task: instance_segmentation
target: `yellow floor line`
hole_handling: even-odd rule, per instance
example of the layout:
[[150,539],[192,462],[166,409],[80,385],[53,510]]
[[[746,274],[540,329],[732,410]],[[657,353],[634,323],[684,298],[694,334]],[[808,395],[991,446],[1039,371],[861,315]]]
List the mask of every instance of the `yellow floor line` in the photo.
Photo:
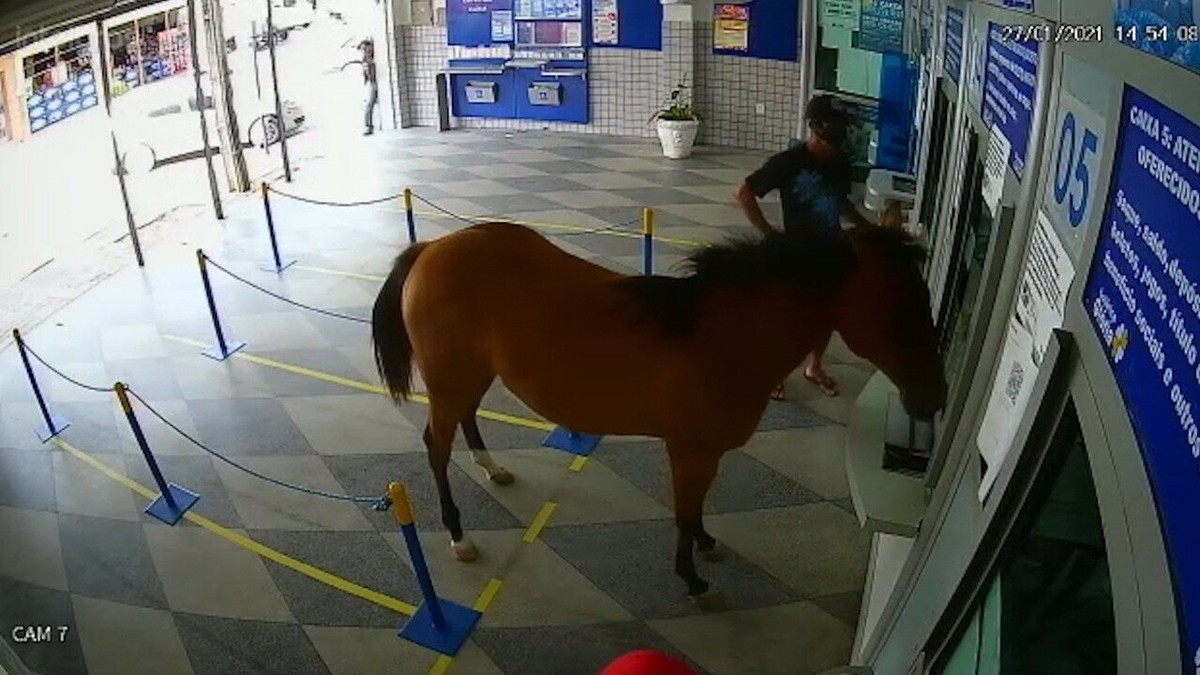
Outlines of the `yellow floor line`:
[[[417,608],[413,605],[354,583],[286,555],[218,524],[189,510],[183,518],[240,547],[334,588],[407,616],[414,615]],[[119,483],[149,500],[157,498],[157,493],[111,468],[90,455],[57,437],[54,442],[60,448]]]
[[583,468],[587,462],[588,457],[584,456],[577,456],[573,461],[569,467],[572,472],[580,472]]
[[524,535],[523,540],[526,544],[535,542],[540,533],[553,513],[557,505],[555,502],[547,501],[542,507]]
[[[327,373],[239,351],[234,354],[234,358],[298,375],[315,379],[378,395],[387,395],[386,390],[380,386]],[[557,427],[552,423],[485,409],[479,409],[476,416],[511,425],[549,432]],[[165,339],[200,348],[209,347],[205,343],[178,336],[163,334]],[[429,398],[421,394],[413,394],[409,400],[418,403],[428,405]]]
[[295,264],[293,269],[329,275],[358,279],[368,281],[382,282],[386,280],[386,276],[381,276],[352,272]]
[[[498,593],[502,585],[502,581],[497,578],[492,578],[481,592],[472,608],[481,613],[485,612]],[[429,675],[444,675],[453,663],[453,657],[442,655],[435,662],[429,671]]]

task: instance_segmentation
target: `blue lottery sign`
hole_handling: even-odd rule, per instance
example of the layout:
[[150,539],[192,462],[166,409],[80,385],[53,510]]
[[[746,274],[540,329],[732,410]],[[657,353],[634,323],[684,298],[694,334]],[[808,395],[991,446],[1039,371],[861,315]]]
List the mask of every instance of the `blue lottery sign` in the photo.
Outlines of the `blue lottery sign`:
[[1106,351],[1134,427],[1152,485],[1172,571],[1188,662],[1200,658],[1200,463],[1200,245],[1200,127],[1135,88],[1126,87],[1114,171],[1103,225],[1084,292],[1084,301],[1097,335]]
[[962,68],[963,56],[964,16],[962,10],[952,6],[946,6],[946,14],[944,48],[944,71],[957,85],[960,80]]
[[1022,41],[1005,39],[1003,28],[1000,24],[990,22],[988,26],[987,47],[982,110],[982,118],[989,127],[995,124],[1013,146],[1008,162],[1019,178],[1023,174],[1033,115],[1033,106],[1037,85],[1039,53],[1039,44],[1035,38]]

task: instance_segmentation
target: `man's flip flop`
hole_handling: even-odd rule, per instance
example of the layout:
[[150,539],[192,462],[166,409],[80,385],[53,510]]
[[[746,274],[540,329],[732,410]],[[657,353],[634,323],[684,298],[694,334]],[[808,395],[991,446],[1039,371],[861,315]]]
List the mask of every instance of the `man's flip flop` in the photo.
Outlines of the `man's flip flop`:
[[840,394],[836,381],[827,375],[823,378],[817,378],[806,372],[803,375],[807,380],[816,386],[828,397],[836,397]]

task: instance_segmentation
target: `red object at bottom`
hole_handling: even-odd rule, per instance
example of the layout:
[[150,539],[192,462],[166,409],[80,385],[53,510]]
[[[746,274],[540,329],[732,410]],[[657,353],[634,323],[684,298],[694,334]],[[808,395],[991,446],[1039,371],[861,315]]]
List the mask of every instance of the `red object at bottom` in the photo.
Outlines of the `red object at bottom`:
[[681,661],[663,653],[652,650],[640,650],[625,654],[608,665],[599,675],[697,675],[694,671]]

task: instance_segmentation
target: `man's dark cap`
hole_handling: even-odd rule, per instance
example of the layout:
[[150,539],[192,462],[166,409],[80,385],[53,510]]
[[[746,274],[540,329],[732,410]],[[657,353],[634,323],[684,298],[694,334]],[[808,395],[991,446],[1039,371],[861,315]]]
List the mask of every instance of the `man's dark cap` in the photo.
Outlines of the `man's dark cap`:
[[820,94],[811,98],[805,107],[805,116],[807,120],[831,123],[849,123],[850,115],[846,106],[841,100],[826,94]]

